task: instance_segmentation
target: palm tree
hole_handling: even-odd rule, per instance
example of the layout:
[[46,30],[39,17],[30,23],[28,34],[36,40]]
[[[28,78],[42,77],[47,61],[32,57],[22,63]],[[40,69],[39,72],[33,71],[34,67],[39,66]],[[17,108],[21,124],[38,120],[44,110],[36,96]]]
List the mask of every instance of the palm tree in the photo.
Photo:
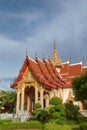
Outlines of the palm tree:
[[2,100],[5,95],[4,91],[2,90],[0,90],[0,110],[1,112],[5,109],[4,108]]
[[[0,101],[2,102],[2,106],[6,109],[4,110],[8,112],[13,112],[14,107],[15,109],[16,101],[16,93],[12,91],[4,91],[2,90],[0,94]],[[3,95],[3,96],[2,97],[2,95]]]

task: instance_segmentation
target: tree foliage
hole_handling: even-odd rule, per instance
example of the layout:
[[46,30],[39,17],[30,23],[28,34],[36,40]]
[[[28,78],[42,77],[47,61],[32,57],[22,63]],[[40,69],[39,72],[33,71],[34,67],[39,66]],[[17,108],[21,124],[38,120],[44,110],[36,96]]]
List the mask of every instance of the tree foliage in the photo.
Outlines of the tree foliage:
[[72,119],[77,120],[78,114],[79,116],[79,107],[76,105],[71,104],[73,103],[65,103],[65,110],[67,119]]
[[5,112],[13,112],[16,105],[16,93],[12,91],[7,91],[1,90],[0,93],[0,102],[1,102]]
[[86,72],[81,75],[81,76],[73,78],[72,82],[74,95],[75,95],[76,100],[85,101],[86,100],[87,102],[87,72]]
[[60,123],[58,122],[62,123],[65,117],[65,109],[63,103],[62,105],[62,100],[61,99],[57,97],[53,97],[50,101],[50,106],[46,108],[41,109],[41,105],[39,103],[35,103],[33,109],[33,111],[31,115],[31,119],[34,120],[38,120],[44,123],[51,121],[55,122],[56,123]]
[[51,119],[55,119],[53,120],[57,121],[57,124],[59,120],[62,120],[63,121],[65,117],[65,111],[63,103],[62,105],[62,100],[61,99],[57,97],[53,97],[50,101],[50,104],[51,106],[49,110],[50,111],[50,115]]
[[35,103],[33,107],[33,111],[31,115],[31,120],[37,120],[38,114],[40,113],[41,109],[41,104],[39,103]]
[[45,123],[49,121],[50,117],[49,109],[48,108],[45,108],[41,109],[41,110],[38,114],[37,119],[42,122]]

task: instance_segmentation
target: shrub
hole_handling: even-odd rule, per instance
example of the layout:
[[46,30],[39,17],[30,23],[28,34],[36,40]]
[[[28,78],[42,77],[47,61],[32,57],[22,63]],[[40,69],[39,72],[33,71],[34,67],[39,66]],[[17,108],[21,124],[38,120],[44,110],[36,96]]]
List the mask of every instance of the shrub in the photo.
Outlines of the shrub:
[[44,130],[72,130],[69,125],[58,125],[54,123],[48,123],[44,125]]
[[59,122],[59,118],[62,122],[64,120],[65,116],[65,112],[64,105],[62,103],[61,99],[57,97],[53,97],[50,101],[50,103],[51,105],[49,110],[50,114],[50,118],[55,120],[54,121],[54,122],[60,124]]
[[81,130],[79,125],[77,124],[74,124],[72,125],[69,126],[73,129],[71,130]]
[[72,128],[68,125],[63,125],[62,127],[61,125],[61,130],[72,130]]
[[35,103],[33,107],[33,111],[31,115],[31,120],[37,120],[37,117],[39,113],[41,110],[41,104],[39,103]]
[[49,118],[50,118],[49,109],[47,108],[42,109],[39,113],[38,112],[37,119],[42,122],[44,122],[42,123],[48,122]]
[[69,120],[71,119],[67,120],[66,118],[65,123],[69,125],[76,124],[77,124],[77,121],[73,120]]
[[41,108],[41,104],[39,103],[35,103],[33,107],[33,110],[37,110]]
[[79,107],[76,105],[74,105],[70,103],[65,103],[65,110],[67,119],[72,119],[77,120],[77,118],[79,114]]
[[59,104],[62,104],[62,100],[61,99],[57,97],[53,97],[50,101],[51,106],[52,105],[56,105],[55,106]]
[[87,123],[81,123],[79,124],[81,129],[82,130],[87,130]]
[[80,123],[87,122],[87,117],[81,116],[82,117],[78,117],[78,123]]
[[44,130],[61,130],[61,125],[58,125],[54,123],[48,123],[44,125]]

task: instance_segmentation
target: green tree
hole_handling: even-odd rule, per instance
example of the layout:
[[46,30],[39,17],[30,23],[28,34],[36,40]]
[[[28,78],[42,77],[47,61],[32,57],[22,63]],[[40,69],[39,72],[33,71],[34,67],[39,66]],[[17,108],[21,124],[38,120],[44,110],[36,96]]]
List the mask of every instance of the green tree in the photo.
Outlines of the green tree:
[[87,72],[84,73],[80,76],[73,78],[72,82],[74,95],[75,95],[75,99],[81,101],[85,102],[86,104],[87,102]]
[[16,93],[12,91],[6,91],[2,90],[1,93],[1,95],[4,95],[0,97],[0,101],[2,102],[2,106],[6,109],[4,110],[8,112],[13,112],[16,105]]
[[39,112],[40,114],[41,108],[41,104],[39,103],[35,103],[33,107],[33,111],[31,115],[31,120],[37,120],[38,116]]
[[57,97],[53,97],[50,101],[50,104],[51,106],[49,110],[50,112],[50,118],[54,120],[56,122],[60,124],[60,121],[62,123],[65,118],[65,109],[63,103],[62,105],[62,100],[61,99]]
[[0,112],[3,112],[4,108],[3,104],[2,99],[5,95],[3,90],[0,90]]
[[65,103],[64,106],[65,106],[66,118],[68,119],[72,119],[77,120],[77,118],[79,114],[79,107],[76,105],[71,104],[73,103]]
[[37,119],[42,122],[45,123],[47,123],[48,122],[50,118],[49,108],[50,107],[46,108],[41,109],[41,110],[38,114]]

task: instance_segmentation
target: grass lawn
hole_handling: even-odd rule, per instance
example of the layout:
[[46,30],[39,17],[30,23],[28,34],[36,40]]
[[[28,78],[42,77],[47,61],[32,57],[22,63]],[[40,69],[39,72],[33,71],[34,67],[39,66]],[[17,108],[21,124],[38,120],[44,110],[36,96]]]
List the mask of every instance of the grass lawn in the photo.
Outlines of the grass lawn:
[[[7,121],[7,120],[0,120],[0,130],[49,130],[49,128],[47,128],[45,127],[45,129],[42,129],[42,127],[43,125],[40,122],[38,122],[37,121],[35,122],[33,121],[33,122],[11,122],[11,121]],[[72,125],[69,125],[71,129],[70,130],[80,130],[80,128],[78,124],[72,124]],[[56,125],[54,127],[52,126],[53,127],[52,130],[54,129],[54,127],[56,127]],[[50,127],[50,130],[51,130],[51,127]],[[51,126],[51,125],[50,125]],[[67,130],[68,130],[68,129]]]
[[[13,122],[5,120],[0,120],[0,130],[42,130],[41,127],[42,129],[42,124],[38,122]],[[37,127],[37,128],[36,129],[36,127]]]
[[73,124],[69,126],[73,129],[71,130],[80,130],[80,129],[79,125],[75,124]]

